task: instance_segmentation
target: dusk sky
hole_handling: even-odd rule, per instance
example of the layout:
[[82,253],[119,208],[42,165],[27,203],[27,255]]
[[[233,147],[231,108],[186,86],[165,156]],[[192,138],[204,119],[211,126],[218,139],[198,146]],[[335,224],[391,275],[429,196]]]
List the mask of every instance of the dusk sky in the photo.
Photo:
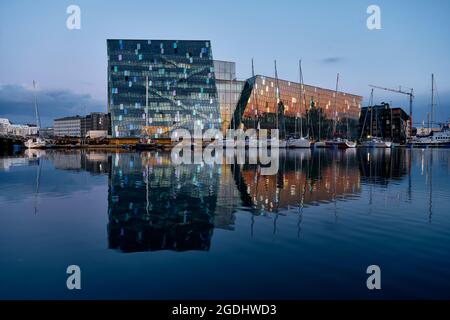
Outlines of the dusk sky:
[[[435,74],[439,96],[436,117],[436,121],[446,121],[450,116],[450,44],[449,40],[450,22],[450,4],[449,0],[435,1],[382,1],[378,0],[314,1],[237,1],[233,0],[221,1],[87,1],[81,0],[63,1],[48,0],[44,1],[0,1],[0,117],[6,117],[16,122],[34,122],[33,99],[30,91],[33,78],[38,82],[38,97],[43,125],[52,125],[52,118],[94,111],[106,111],[106,88],[107,72],[106,39],[208,39],[212,41],[213,58],[234,61],[237,65],[237,75],[241,80],[251,76],[251,58],[255,61],[256,74],[274,75],[273,60],[277,59],[279,78],[298,81],[298,59],[302,58],[305,83],[331,89],[335,87],[336,72],[341,74],[340,90],[364,96],[364,105],[368,104],[371,84],[394,88],[400,85],[414,89],[417,96],[415,103],[415,123],[424,119],[430,107],[431,85],[431,73]],[[69,30],[66,26],[66,7],[76,3],[81,9],[81,30]],[[366,27],[367,7],[376,3],[381,9],[381,30],[370,30]],[[407,97],[376,90],[375,103],[386,101],[408,109]]]

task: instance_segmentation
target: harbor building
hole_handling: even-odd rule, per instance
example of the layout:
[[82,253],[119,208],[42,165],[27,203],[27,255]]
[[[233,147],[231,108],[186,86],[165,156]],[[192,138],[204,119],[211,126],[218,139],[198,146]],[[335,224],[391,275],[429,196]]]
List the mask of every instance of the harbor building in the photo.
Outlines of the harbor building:
[[364,138],[377,137],[397,143],[405,144],[407,140],[409,116],[402,108],[391,108],[388,103],[382,103],[379,105],[371,106],[362,108],[359,120],[361,136]]
[[58,137],[81,137],[82,127],[82,117],[78,115],[77,116],[73,116],[56,119],[54,121],[54,135]]
[[210,40],[120,40],[108,39],[107,44],[108,66],[108,110],[111,114],[112,137],[139,137],[145,134],[156,138],[169,137],[174,129],[181,128],[193,130],[195,124],[204,130],[221,127],[221,120],[215,80],[213,59]]
[[[306,114],[313,108],[322,112],[322,117],[335,121],[338,132],[349,122],[357,132],[362,96],[306,85],[300,88],[300,84],[285,80],[278,80],[279,94],[285,110],[278,110],[278,102],[276,97],[277,83],[276,79],[259,75],[243,81],[236,79],[236,62],[213,60],[211,45],[209,40],[119,40],[109,39],[107,43],[108,65],[108,110],[111,115],[111,135],[118,138],[149,136],[155,138],[169,138],[173,129],[182,128],[192,131],[195,124],[205,130],[212,128],[221,129],[223,133],[229,128],[234,129],[239,127],[256,128],[257,121],[260,128],[281,128],[287,133],[296,133],[300,126],[298,121],[306,121]],[[330,123],[327,128],[324,123],[322,130],[330,131]],[[312,116],[309,121],[314,121]]]
[[[339,91],[331,90],[309,85],[301,85],[300,83],[258,75],[247,80],[243,86],[242,92],[232,117],[230,124],[230,128],[236,128],[242,126],[246,128],[256,128],[257,126],[268,129],[277,128],[284,130],[287,134],[297,132],[300,126],[300,121],[302,121],[303,126],[307,127],[306,114],[315,110],[320,110],[321,117],[341,123],[345,123],[348,120],[357,124],[360,116],[360,111],[362,100],[361,96]],[[277,99],[277,88],[279,88],[279,101]],[[282,103],[282,109],[281,111],[278,102]]]
[[36,125],[26,124],[14,124],[8,119],[4,118],[0,118],[0,134],[4,135],[8,135],[24,137],[36,135],[39,133],[39,129]]
[[106,113],[97,112],[93,112],[86,116],[79,116],[79,115],[61,118],[54,120],[53,132],[54,136],[61,137],[85,137],[91,131],[97,131],[95,132],[104,131],[106,136],[110,131],[110,115]]

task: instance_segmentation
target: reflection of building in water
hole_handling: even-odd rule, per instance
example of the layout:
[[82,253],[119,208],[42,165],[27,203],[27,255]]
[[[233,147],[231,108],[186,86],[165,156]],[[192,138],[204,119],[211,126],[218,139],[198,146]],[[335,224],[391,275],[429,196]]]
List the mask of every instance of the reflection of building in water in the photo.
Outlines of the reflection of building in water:
[[410,155],[410,150],[405,148],[383,149],[376,148],[372,149],[358,149],[357,153],[360,172],[362,179],[370,183],[386,184],[391,180],[397,180],[408,174],[409,167],[411,162]]
[[56,169],[70,170],[81,171],[87,171],[93,174],[103,174],[108,173],[109,169],[109,158],[112,156],[106,152],[92,151],[87,152],[84,150],[64,150],[66,151],[46,152],[45,157],[46,158],[52,161]]
[[173,166],[170,162],[170,154],[163,155],[142,153],[143,154],[113,154],[112,159],[112,165],[109,183],[109,213],[108,235],[110,248],[117,249],[126,252],[131,252],[153,250],[209,250],[214,225],[220,167],[204,165],[187,165]]
[[236,187],[233,176],[233,168],[226,164],[225,164],[220,167],[220,180],[218,192],[217,197],[217,201],[216,212],[214,218],[214,224],[215,228],[233,230],[234,228],[235,214],[236,208],[240,206],[240,196],[239,191]]
[[5,171],[9,171],[11,167],[17,166],[21,166],[28,165],[28,159],[24,158],[12,157],[3,157],[5,158],[0,158],[0,170]]
[[244,203],[251,206],[258,211],[263,210],[271,212],[277,212],[290,206],[297,206],[301,203],[305,205],[335,200],[339,196],[351,196],[360,192],[360,176],[355,155],[353,151],[332,153],[323,151],[315,151],[312,156],[310,150],[289,150],[285,155],[281,154],[280,161],[280,168],[277,175],[260,175],[256,165],[247,165],[235,175],[235,179],[243,198]]

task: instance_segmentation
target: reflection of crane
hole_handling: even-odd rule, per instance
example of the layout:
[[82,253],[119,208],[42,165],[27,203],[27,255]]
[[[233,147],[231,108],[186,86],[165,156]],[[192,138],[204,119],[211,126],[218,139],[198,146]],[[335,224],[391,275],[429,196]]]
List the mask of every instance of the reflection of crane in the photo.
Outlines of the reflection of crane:
[[414,96],[413,89],[408,89],[411,91],[404,91],[401,86],[397,89],[386,88],[378,86],[370,85],[369,84],[370,87],[382,90],[398,93],[406,95],[410,96],[409,97],[409,118],[410,116],[409,123],[409,137],[413,136],[412,135],[412,128],[413,124],[412,109],[413,100]]

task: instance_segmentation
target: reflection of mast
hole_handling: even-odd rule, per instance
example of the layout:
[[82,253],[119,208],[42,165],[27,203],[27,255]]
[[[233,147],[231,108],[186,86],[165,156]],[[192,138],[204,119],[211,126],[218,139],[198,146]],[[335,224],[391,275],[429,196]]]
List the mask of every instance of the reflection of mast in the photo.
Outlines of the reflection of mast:
[[39,188],[40,184],[41,168],[41,162],[39,158],[38,160],[38,164],[36,178],[36,184],[35,195],[34,212],[36,216],[38,210],[37,208],[38,200]]
[[280,174],[280,169],[277,174],[276,189],[276,208],[275,213],[276,215],[274,221],[274,225],[273,234],[275,234],[277,229],[277,222],[279,214],[279,211],[281,199],[280,200],[282,193],[278,190],[282,190],[284,186],[284,174],[286,170],[286,156],[283,158],[282,169]]
[[432,221],[432,191],[433,193],[432,187],[433,189],[432,180],[433,161],[433,152],[434,151],[430,150],[430,156],[429,165],[427,166],[429,178],[429,203],[428,207],[429,215],[429,223],[433,222]]
[[146,169],[146,212],[148,216],[149,214],[149,181],[149,165],[147,162]]
[[408,192],[407,190],[408,196],[408,200],[411,201],[412,199],[412,187],[411,174],[412,152],[412,148],[409,148],[408,157]]

